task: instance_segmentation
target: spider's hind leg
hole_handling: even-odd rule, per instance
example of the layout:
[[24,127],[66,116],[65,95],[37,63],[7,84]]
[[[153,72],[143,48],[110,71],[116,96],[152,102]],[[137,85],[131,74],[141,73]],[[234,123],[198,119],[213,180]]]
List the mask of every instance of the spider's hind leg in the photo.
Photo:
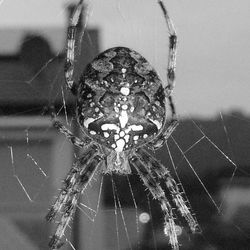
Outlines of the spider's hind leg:
[[187,198],[186,197],[185,192],[181,184],[177,184],[175,180],[171,175],[169,171],[150,154],[145,150],[141,149],[138,149],[138,155],[140,159],[143,163],[146,168],[151,172],[155,179],[159,182],[163,182],[169,191],[173,202],[175,206],[180,214],[186,221],[192,233],[196,233],[201,231],[198,223],[194,215],[192,214],[189,202]]
[[80,194],[83,192],[91,180],[94,174],[99,166],[103,161],[103,159],[99,152],[98,148],[96,146],[92,145],[82,156],[74,165],[67,176],[64,181],[64,186],[61,190],[59,195],[46,217],[47,221],[51,221],[57,217],[59,217],[59,221],[56,230],[55,234],[53,235],[49,244],[50,249],[58,249],[62,244],[61,239],[64,235],[65,230],[73,216],[77,206]]
[[140,177],[144,184],[149,190],[153,197],[159,201],[161,205],[161,208],[164,214],[164,232],[169,238],[169,242],[173,250],[179,250],[179,245],[177,237],[176,225],[175,224],[173,210],[169,202],[166,197],[165,193],[161,187],[158,181],[157,181],[149,170],[141,160],[135,155],[130,159],[130,164],[136,169]]

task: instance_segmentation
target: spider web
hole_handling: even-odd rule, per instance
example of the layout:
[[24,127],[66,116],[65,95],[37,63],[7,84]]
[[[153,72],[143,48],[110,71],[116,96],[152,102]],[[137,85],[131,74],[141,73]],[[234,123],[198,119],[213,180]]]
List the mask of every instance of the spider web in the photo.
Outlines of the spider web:
[[[179,239],[182,249],[244,249],[249,243],[250,224],[249,219],[249,148],[250,144],[249,131],[250,125],[249,108],[245,102],[250,87],[240,83],[249,80],[236,60],[229,63],[227,57],[228,51],[238,53],[241,45],[232,40],[229,47],[221,47],[224,41],[220,31],[227,37],[228,24],[221,20],[220,6],[196,2],[188,5],[182,1],[175,3],[168,1],[166,3],[176,26],[180,40],[177,67],[177,82],[174,96],[180,119],[180,124],[165,146],[155,154],[170,170],[183,187],[201,227],[202,233],[197,235],[190,235],[184,223],[180,220]],[[66,16],[68,1],[60,2],[62,9],[51,8],[53,19],[61,19],[60,27],[50,27],[50,22],[31,27],[14,24],[1,29],[3,39],[0,62],[1,72],[0,78],[1,96],[0,140],[1,178],[1,223],[4,229],[6,245],[15,244],[23,249],[47,249],[48,238],[53,232],[53,224],[46,223],[44,218],[58,191],[66,174],[80,153],[61,135],[52,128],[50,118],[46,110],[52,105],[56,107],[58,118],[74,132],[79,134],[74,115],[74,100],[65,87],[63,74]],[[150,195],[136,175],[124,176],[102,176],[99,171],[94,177],[79,203],[76,214],[66,233],[64,249],[117,249],[168,249],[168,240],[163,234],[163,225],[159,204]],[[133,1],[133,8],[130,1],[109,0],[108,7],[97,1],[89,1],[84,24],[78,38],[78,43],[82,42],[83,46],[77,52],[76,79],[87,63],[85,57],[90,60],[99,52],[109,47],[121,45],[133,48],[146,57],[157,70],[165,82],[168,39],[164,22],[156,1],[149,1],[144,5],[139,1]],[[18,15],[13,12],[13,7],[9,1],[0,1],[0,11],[7,13],[12,20],[18,20]],[[52,46],[48,54],[45,50],[35,51],[29,42],[36,41],[35,46],[40,45],[46,47],[43,39],[37,40],[37,34],[45,36]],[[230,28],[236,29],[236,21],[244,34],[244,16],[248,16],[243,5],[237,9],[241,15]],[[224,1],[224,6],[229,12],[229,17],[234,15],[235,7]],[[39,15],[40,2],[35,6],[29,1],[33,15]],[[23,44],[13,33],[22,35],[27,34]],[[205,35],[198,25],[203,21],[207,30]],[[28,63],[37,55],[40,63]],[[242,65],[249,53],[242,52]],[[19,6],[24,12],[28,10],[27,4]],[[234,97],[221,99],[230,92]],[[226,74],[231,69],[238,74]],[[212,15],[218,22],[210,20]],[[204,13],[203,18],[197,13]],[[19,47],[23,54],[18,54]]]

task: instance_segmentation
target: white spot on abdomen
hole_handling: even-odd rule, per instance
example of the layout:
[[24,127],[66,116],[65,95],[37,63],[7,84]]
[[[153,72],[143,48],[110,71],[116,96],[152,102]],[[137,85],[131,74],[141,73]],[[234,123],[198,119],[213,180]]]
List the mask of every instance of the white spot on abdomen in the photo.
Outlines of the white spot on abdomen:
[[122,128],[124,128],[126,125],[128,121],[128,116],[126,111],[122,110],[121,113],[120,117],[119,115],[119,119],[121,127]]
[[139,139],[139,136],[137,135],[136,134],[133,138],[135,141]]
[[107,138],[109,137],[109,133],[108,132],[104,132],[104,137]]
[[127,143],[128,143],[130,135],[128,134],[127,133],[124,137],[124,138],[126,142]]
[[83,124],[85,128],[88,128],[89,124],[93,122],[94,121],[96,120],[93,118],[88,118],[86,119],[85,119]]
[[120,128],[115,124],[110,124],[106,123],[108,124],[103,124],[101,127],[101,128],[103,131],[112,130],[116,130],[118,133],[120,130]]
[[132,125],[130,126],[131,130],[135,131],[139,131],[143,130],[143,126],[141,125]]
[[121,136],[119,137],[121,137],[125,136],[125,132],[123,131],[121,131],[119,135]]
[[126,96],[129,95],[130,91],[131,90],[127,87],[122,87],[120,90],[121,93]]
[[116,146],[117,146],[115,150],[117,152],[122,152],[125,145],[126,144],[124,140],[122,139],[120,139],[116,141]]
[[128,105],[124,104],[123,103],[122,108],[123,110],[127,110],[128,109]]

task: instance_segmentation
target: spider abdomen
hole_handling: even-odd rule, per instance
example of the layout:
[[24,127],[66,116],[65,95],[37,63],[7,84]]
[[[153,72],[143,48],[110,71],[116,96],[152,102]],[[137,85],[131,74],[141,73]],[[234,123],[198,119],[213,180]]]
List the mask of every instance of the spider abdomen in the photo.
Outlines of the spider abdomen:
[[77,104],[78,120],[83,132],[100,144],[118,152],[124,151],[146,143],[150,140],[162,130],[165,120],[166,113],[165,106],[165,96],[162,84],[156,72],[144,57],[138,53],[128,48],[122,47],[116,47],[107,50],[97,56],[87,67],[82,75],[79,83]]

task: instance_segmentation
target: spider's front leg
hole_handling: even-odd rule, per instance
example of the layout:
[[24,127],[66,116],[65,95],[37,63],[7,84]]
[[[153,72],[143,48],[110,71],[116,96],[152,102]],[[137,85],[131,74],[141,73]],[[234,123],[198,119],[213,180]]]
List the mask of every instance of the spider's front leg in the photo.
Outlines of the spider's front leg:
[[155,150],[160,148],[165,144],[167,140],[175,130],[179,123],[177,117],[174,103],[171,96],[167,96],[169,97],[165,100],[169,102],[169,106],[171,110],[171,120],[169,124],[167,124],[167,128],[153,140],[146,145],[150,148],[150,149]]
[[169,53],[168,57],[167,76],[167,81],[168,85],[165,88],[165,92],[166,96],[170,96],[173,90],[175,81],[176,60],[177,46],[177,34],[174,27],[173,23],[168,14],[168,12],[162,0],[158,0],[158,2],[163,12],[164,17],[166,21],[167,27],[169,34]]
[[61,240],[64,235],[65,230],[73,216],[77,206],[80,195],[85,189],[89,183],[102,162],[103,162],[103,158],[100,154],[98,147],[92,144],[92,147],[85,151],[81,157],[74,165],[67,176],[64,181],[64,186],[61,191],[57,199],[47,215],[46,220],[51,221],[57,217],[59,217],[59,222],[57,226],[56,231],[51,240],[49,244],[50,249],[59,249],[62,245]]
[[58,120],[57,115],[55,111],[55,107],[53,105],[45,108],[47,109],[45,109],[46,114],[49,113],[53,127],[59,132],[65,135],[66,138],[74,145],[80,148],[82,148],[91,144],[92,140],[88,137],[86,136],[82,138],[82,139],[76,136],[68,129],[63,125],[63,123]]
[[177,45],[177,34],[174,27],[173,23],[169,16],[167,9],[164,4],[162,0],[158,0],[158,2],[160,6],[164,16],[167,25],[167,29],[169,34],[169,52],[168,56],[167,75],[167,86],[164,87],[164,93],[166,102],[168,102],[170,107],[172,116],[171,119],[170,124],[168,124],[167,129],[161,134],[160,134],[151,142],[147,145],[152,149],[157,149],[161,147],[166,141],[178,125],[178,121],[177,117],[174,103],[171,95],[174,88],[175,80],[176,61]]
[[169,236],[169,242],[173,250],[179,250],[179,246],[177,236],[176,227],[172,208],[166,197],[165,193],[156,179],[151,173],[142,161],[135,155],[130,159],[130,164],[136,169],[141,179],[144,183],[144,184],[149,190],[153,197],[158,200],[161,204],[161,208],[164,214],[165,225],[164,226],[164,231],[167,236]]
[[52,113],[52,119],[53,127],[55,128],[61,133],[65,135],[67,139],[69,139],[72,144],[80,148],[82,148],[86,146],[90,145],[90,144],[92,140],[90,138],[86,137],[85,137],[82,139],[81,139],[76,136],[60,122],[56,117],[54,113]]
[[70,19],[69,25],[67,33],[67,46],[66,51],[67,57],[65,63],[65,78],[67,87],[69,88],[74,95],[76,95],[77,91],[77,84],[74,80],[73,76],[74,72],[75,49],[76,34],[77,30],[77,25],[82,12],[83,6],[83,0],[80,0],[76,7],[74,12],[71,18]]

